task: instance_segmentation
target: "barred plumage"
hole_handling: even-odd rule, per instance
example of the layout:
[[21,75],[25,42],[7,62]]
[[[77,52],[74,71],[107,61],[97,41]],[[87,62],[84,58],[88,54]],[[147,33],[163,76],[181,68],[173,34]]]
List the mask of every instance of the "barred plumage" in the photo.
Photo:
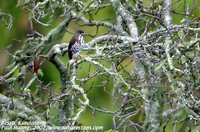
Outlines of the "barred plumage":
[[81,46],[84,42],[83,37],[83,33],[85,33],[81,30],[77,30],[77,31],[72,38],[69,44],[68,49],[68,55],[70,60],[77,57],[79,55],[81,48]]

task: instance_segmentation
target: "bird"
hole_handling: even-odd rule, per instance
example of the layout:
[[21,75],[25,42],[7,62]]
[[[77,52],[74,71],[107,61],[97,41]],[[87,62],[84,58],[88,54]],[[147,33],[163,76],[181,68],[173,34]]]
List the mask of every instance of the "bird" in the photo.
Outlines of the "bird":
[[71,39],[69,43],[68,50],[69,63],[72,64],[74,63],[76,58],[79,56],[81,49],[81,45],[85,44],[84,43],[83,34],[84,36],[84,31],[80,29],[78,30],[77,30]]

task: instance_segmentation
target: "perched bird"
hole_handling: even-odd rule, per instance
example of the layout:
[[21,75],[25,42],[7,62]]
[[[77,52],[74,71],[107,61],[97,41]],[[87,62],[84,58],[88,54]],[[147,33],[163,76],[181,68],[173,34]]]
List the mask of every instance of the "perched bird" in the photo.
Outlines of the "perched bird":
[[69,62],[70,64],[74,63],[75,60],[73,59],[77,58],[80,53],[81,47],[81,46],[84,42],[83,35],[84,34],[83,30],[77,30],[73,37],[72,38],[69,43],[68,50],[68,56],[70,61]]

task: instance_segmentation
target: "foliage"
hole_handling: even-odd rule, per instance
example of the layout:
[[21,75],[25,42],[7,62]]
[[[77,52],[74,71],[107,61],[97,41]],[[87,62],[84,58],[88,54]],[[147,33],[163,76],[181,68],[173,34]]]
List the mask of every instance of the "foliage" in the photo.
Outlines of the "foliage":
[[[20,40],[21,46],[12,53],[6,48],[12,59],[10,63],[0,77],[0,88],[1,86],[0,103],[1,117],[6,120],[13,121],[43,121],[49,126],[104,126],[104,131],[176,131],[191,130],[198,131],[200,120],[200,58],[199,45],[200,47],[198,10],[199,1],[173,0],[157,1],[119,0],[86,0],[82,1],[74,0],[46,0],[42,1],[38,0],[18,0],[16,6],[25,12],[27,9],[28,21],[28,32],[26,37]],[[82,47],[81,55],[77,58],[75,64],[69,65],[66,54],[68,50],[68,43],[62,43],[70,40],[71,34],[70,30],[74,31],[79,28],[81,28],[86,32],[85,37],[86,42]],[[0,21],[4,22],[9,30],[14,20],[12,14],[4,13],[3,10],[0,14]],[[55,76],[56,80],[51,80],[51,76]],[[49,66],[55,66],[53,70]]]

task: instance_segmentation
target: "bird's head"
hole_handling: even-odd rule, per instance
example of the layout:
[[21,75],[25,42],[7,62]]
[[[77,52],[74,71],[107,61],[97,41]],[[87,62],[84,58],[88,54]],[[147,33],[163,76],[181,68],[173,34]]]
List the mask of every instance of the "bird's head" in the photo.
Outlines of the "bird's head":
[[84,34],[84,31],[80,29],[76,31],[76,34]]

